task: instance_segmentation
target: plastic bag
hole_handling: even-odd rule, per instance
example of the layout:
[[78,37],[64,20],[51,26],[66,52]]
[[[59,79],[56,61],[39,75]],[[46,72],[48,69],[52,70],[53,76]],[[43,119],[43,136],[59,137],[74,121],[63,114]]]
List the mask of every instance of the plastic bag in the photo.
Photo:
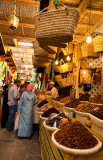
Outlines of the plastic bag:
[[15,120],[14,131],[18,130],[19,122],[20,116],[21,115],[17,113],[16,116]]

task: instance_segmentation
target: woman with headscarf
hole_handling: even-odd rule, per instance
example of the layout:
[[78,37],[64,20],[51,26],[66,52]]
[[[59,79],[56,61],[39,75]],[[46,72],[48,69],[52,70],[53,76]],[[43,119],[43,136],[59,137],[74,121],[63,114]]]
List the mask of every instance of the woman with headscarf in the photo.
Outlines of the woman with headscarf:
[[18,115],[20,112],[20,117],[18,129],[18,134],[17,132],[18,137],[31,137],[33,133],[33,107],[36,103],[37,99],[36,101],[36,97],[35,93],[32,92],[33,88],[33,85],[31,84],[30,83],[27,87],[27,91],[24,92],[21,97],[18,108]]

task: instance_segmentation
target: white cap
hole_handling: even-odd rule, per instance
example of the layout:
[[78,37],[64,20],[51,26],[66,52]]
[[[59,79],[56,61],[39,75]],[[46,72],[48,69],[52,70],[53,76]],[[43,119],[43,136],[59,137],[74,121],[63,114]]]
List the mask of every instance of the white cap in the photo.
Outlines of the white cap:
[[49,83],[52,85],[56,85],[55,84],[53,81]]

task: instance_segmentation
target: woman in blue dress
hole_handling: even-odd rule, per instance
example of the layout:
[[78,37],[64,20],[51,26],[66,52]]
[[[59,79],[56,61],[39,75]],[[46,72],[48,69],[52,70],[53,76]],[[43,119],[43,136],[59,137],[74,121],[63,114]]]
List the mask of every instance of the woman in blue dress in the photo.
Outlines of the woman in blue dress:
[[31,85],[30,83],[27,87],[27,91],[24,92],[21,97],[18,108],[18,115],[20,112],[20,117],[18,129],[18,133],[17,136],[20,137],[31,137],[33,133],[33,107],[36,103],[37,99],[36,101],[36,97],[35,93],[32,93],[33,87],[32,83]]

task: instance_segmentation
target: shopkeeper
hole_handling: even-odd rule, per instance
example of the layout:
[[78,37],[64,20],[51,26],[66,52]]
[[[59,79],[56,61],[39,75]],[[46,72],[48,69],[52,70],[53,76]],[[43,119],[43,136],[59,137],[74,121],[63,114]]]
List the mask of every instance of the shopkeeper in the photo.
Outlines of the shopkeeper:
[[50,89],[51,89],[50,93],[52,98],[55,99],[53,98],[59,97],[58,91],[56,87],[55,88],[55,83],[54,82],[50,82],[49,85]]

